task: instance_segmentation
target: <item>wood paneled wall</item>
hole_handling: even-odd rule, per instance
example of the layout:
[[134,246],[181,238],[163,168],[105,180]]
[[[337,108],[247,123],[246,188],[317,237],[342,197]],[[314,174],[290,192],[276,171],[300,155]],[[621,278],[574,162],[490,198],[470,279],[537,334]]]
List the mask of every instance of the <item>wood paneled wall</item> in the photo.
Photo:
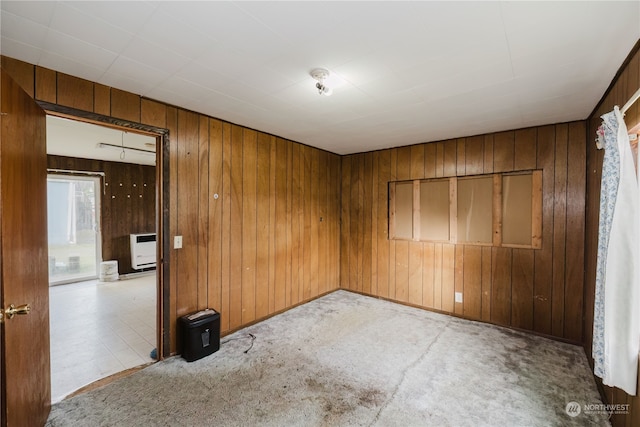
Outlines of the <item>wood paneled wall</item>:
[[[622,107],[640,87],[640,42],[638,42],[631,53],[611,87],[588,120],[587,147],[587,193],[586,216],[586,236],[585,243],[586,259],[585,286],[585,308],[584,327],[585,333],[584,346],[592,367],[593,310],[594,305],[599,213],[601,175],[604,152],[596,148],[595,143],[596,130],[601,123],[600,116],[612,110],[615,105]],[[614,415],[611,420],[614,427],[631,427],[640,425],[640,399],[638,395],[633,397],[618,389],[604,386],[604,391],[608,403],[631,404],[631,412],[627,415]],[[625,121],[629,129],[640,123],[640,102],[636,102],[625,114]],[[601,380],[596,377],[596,381],[602,386]],[[640,381],[640,373],[638,379]]]
[[155,199],[156,185],[156,167],[143,165],[48,155],[48,168],[76,171],[104,172],[104,192],[101,196],[101,210],[102,258],[106,260],[117,260],[120,275],[136,271],[131,268],[130,233],[147,233],[156,231],[156,223],[155,219],[156,211]]
[[[585,168],[585,122],[581,121],[410,146],[347,156],[342,159],[342,176],[341,287],[359,292],[474,319],[536,332],[582,343]],[[542,249],[537,250],[392,240],[388,240],[388,181],[516,171],[540,168],[543,172],[543,228]],[[454,292],[463,293],[463,303],[454,302]]]
[[340,157],[336,155],[119,90],[9,58],[3,56],[2,65],[24,89],[38,100],[169,130],[170,143],[169,156],[170,170],[169,193],[170,209],[165,218],[170,224],[170,240],[176,235],[183,235],[183,248],[171,251],[166,261],[170,264],[169,290],[170,294],[170,351],[177,352],[176,321],[179,316],[208,306],[221,311],[221,332],[233,330],[339,287],[340,227]]

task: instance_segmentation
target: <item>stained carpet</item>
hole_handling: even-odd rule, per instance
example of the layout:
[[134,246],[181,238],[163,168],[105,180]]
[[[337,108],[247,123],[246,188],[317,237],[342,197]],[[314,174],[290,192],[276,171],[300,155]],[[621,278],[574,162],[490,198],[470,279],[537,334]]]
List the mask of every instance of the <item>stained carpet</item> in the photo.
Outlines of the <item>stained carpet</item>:
[[601,402],[583,350],[579,347],[503,328],[442,315],[344,291],[337,291],[223,338],[220,351],[190,364],[178,357],[168,359],[97,389],[65,400],[53,406],[47,426],[453,426],[608,426],[607,415],[596,413],[566,414],[567,403],[576,402],[582,407]]

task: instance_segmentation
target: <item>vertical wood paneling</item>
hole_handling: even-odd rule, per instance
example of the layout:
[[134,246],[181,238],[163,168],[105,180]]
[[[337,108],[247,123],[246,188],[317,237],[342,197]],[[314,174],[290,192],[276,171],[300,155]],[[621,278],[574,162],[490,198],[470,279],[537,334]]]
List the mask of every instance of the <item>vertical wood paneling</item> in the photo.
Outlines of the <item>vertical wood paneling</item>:
[[[396,294],[395,292],[396,284],[396,240],[389,240],[389,288],[388,297],[394,299]],[[397,156],[398,150],[394,149],[390,151],[390,164],[389,181],[393,181],[397,180]]]
[[463,256],[464,264],[462,269],[464,286],[462,291],[463,293],[463,309],[462,313],[465,317],[473,319],[482,319],[482,256],[482,247],[478,246],[465,245],[463,248]]
[[512,171],[514,168],[514,132],[512,131],[496,133],[494,137],[493,154],[493,167],[494,172],[503,172]]
[[632,427],[640,425],[640,396],[636,392],[636,396],[628,396],[628,402],[630,405],[630,413],[627,417],[625,427]]
[[[350,204],[351,196],[351,179],[352,175],[351,168],[352,156],[342,157],[341,196],[341,251],[343,255],[340,258],[340,267],[341,271],[340,280],[340,286],[348,290],[351,269],[350,262],[351,258],[350,254],[351,240],[351,208]],[[385,189],[385,201],[386,199],[386,187]]]
[[[405,241],[398,241],[396,244],[396,263],[395,298],[400,301],[404,302],[408,302],[409,294],[409,242]],[[398,180],[406,180],[410,179],[411,169],[411,147],[402,147],[397,150],[396,176]]]
[[378,293],[378,241],[379,237],[378,233],[379,229],[379,225],[383,221],[378,221],[379,203],[379,160],[380,152],[374,152],[372,155],[372,178],[368,184],[371,190],[371,222],[370,220],[371,234],[371,287],[370,291],[373,295]]
[[57,104],[86,111],[93,111],[94,102],[93,95],[93,84],[89,81],[61,73],[57,73]]
[[509,325],[511,321],[511,282],[512,250],[507,248],[492,248],[492,276],[493,280],[492,287],[492,296],[491,321],[501,325]]
[[245,324],[255,320],[256,293],[257,236],[257,228],[256,203],[257,195],[256,191],[257,185],[256,177],[257,169],[257,132],[245,129],[243,133],[242,158],[242,254],[241,261],[242,265],[241,288],[241,323]]
[[[287,179],[286,163],[282,160],[287,158],[287,148],[286,141],[276,137],[276,159],[279,159],[276,165],[275,188],[275,217],[276,221],[275,244],[276,261],[275,268],[275,284],[274,293],[275,311],[279,311],[285,308],[286,300],[286,227],[285,219],[286,217],[286,203]],[[304,205],[306,210],[310,209],[308,205]]]
[[287,169],[286,176],[287,183],[286,188],[286,205],[285,210],[286,214],[285,218],[286,224],[286,247],[285,270],[285,306],[288,307],[292,304],[291,297],[291,291],[292,285],[291,281],[292,273],[292,257],[291,228],[292,206],[292,169],[292,159],[293,155],[292,150],[292,143],[287,140],[286,147],[286,165]]
[[269,195],[271,152],[271,144],[268,136],[260,131],[257,136],[256,171],[256,255],[255,278],[255,319],[261,319],[269,314],[269,243],[270,205]]
[[378,271],[377,295],[384,297],[389,297],[389,264],[390,260],[389,251],[388,228],[388,214],[387,209],[388,197],[387,193],[388,183],[390,179],[390,161],[391,155],[390,150],[379,151],[378,160],[378,213],[377,217],[378,237],[377,267]]
[[422,305],[423,295],[423,244],[416,242],[409,242],[409,271],[408,294],[408,302],[418,305]]
[[162,104],[158,102],[146,99],[141,99],[141,122],[147,124],[162,128],[166,127],[166,107]]
[[35,70],[35,99],[52,103],[57,103],[57,89],[56,72],[36,65]]
[[319,294],[323,294],[329,290],[331,281],[330,277],[331,273],[331,268],[328,261],[331,242],[329,231],[331,226],[329,215],[328,185],[330,184],[329,155],[325,152],[320,152],[319,165],[319,182],[326,185],[319,185],[319,242]]
[[553,203],[554,226],[553,231],[553,245],[554,249],[553,258],[552,295],[551,299],[552,313],[551,317],[552,325],[552,333],[560,336],[564,335],[564,300],[565,294],[566,236],[567,200],[568,146],[568,124],[558,124],[556,128],[554,192]]
[[39,84],[34,80],[39,76],[35,74],[35,66],[31,64],[4,56],[1,56],[1,66],[22,89],[32,98],[38,99],[40,98],[35,97],[35,88]]
[[542,242],[542,250],[535,251],[534,260],[535,265],[534,292],[534,322],[533,329],[539,333],[551,334],[553,274],[553,252],[557,249],[553,238],[554,232],[554,214],[555,196],[554,192],[555,172],[555,126],[546,126],[538,129],[537,140],[537,168],[542,170],[543,177]]
[[585,122],[574,122],[569,124],[569,135],[568,156],[571,160],[568,164],[567,189],[567,221],[565,295],[565,325],[564,336],[573,341],[581,342],[583,338],[582,332],[583,328],[582,322],[575,320],[582,319],[583,311],[584,252],[585,196],[585,175],[586,153],[584,142],[586,138]]
[[[464,289],[465,285],[464,280],[465,274],[464,276],[465,257],[464,255],[465,245],[455,245],[455,256],[454,260],[455,264],[454,277],[454,292],[462,294],[463,298],[462,302],[455,302],[454,298],[454,313],[462,315],[464,311]],[[460,167],[460,162],[458,164]]]
[[410,179],[420,179],[424,178],[425,164],[425,144],[418,144],[410,146],[410,159],[411,164],[410,169]]
[[352,161],[351,166],[352,174],[350,187],[351,195],[350,204],[355,214],[351,213],[351,224],[352,236],[350,240],[349,254],[351,258],[350,263],[349,280],[349,289],[358,290],[358,286],[362,284],[361,280],[362,264],[362,255],[361,250],[363,235],[363,219],[362,180],[363,173],[362,169],[364,165],[362,155],[357,155]]
[[442,310],[449,312],[454,312],[455,273],[455,245],[449,244],[443,244],[442,249],[442,290],[441,294],[442,306]]
[[291,282],[292,280],[291,297],[292,304],[298,303],[301,299],[301,280],[302,276],[301,271],[302,267],[300,253],[300,218],[302,214],[302,209],[300,201],[302,188],[300,182],[300,146],[295,144],[292,148],[292,208],[291,217],[292,263]]
[[111,90],[111,116],[135,122],[140,122],[140,97],[134,94],[113,88]]
[[482,247],[482,271],[481,275],[482,279],[482,320],[487,321],[491,321],[491,309],[492,287],[493,279],[492,272],[493,268],[492,255],[492,248],[488,247]]
[[457,146],[456,163],[456,176],[463,176],[467,174],[466,169],[466,142],[465,138],[461,138],[456,141]]
[[433,308],[439,310],[443,309],[442,297],[443,289],[443,243],[435,243],[434,246],[434,284],[433,282],[434,289],[433,304]]
[[444,142],[437,142],[439,143],[434,143],[436,147],[435,152],[436,157],[435,158],[435,177],[441,177],[445,176],[444,173]]
[[[341,199],[335,196],[341,194],[342,166],[342,156],[332,155],[331,175],[332,177],[332,192],[330,196],[332,201],[332,205],[333,219],[332,224],[333,228],[332,235],[333,244],[332,259],[331,263],[333,267],[333,280],[332,287],[337,290],[340,286],[341,271],[340,270],[340,259],[342,258],[343,250],[340,240],[340,234],[342,218],[341,215],[341,205],[334,202]],[[340,174],[336,172],[340,170]]]
[[396,241],[396,254],[395,271],[396,275],[395,280],[395,299],[402,302],[408,302],[409,274],[409,241]]
[[[170,348],[172,352],[179,351],[177,347],[176,320],[178,316],[177,311],[177,284],[178,282],[176,250],[172,250],[169,259],[169,277],[164,279],[169,281],[169,290],[171,298],[169,304],[170,317],[174,320],[170,322],[170,333],[171,341]],[[178,112],[176,108],[172,107],[167,107],[167,127],[170,139],[169,156],[170,170],[177,171],[178,163],[178,141],[177,137],[178,127]],[[170,174],[169,189],[169,193],[175,197],[170,197],[169,203],[170,205],[170,212],[178,212],[178,199],[174,196],[178,194],[178,186],[177,173]],[[178,219],[176,214],[169,218],[169,232],[170,236],[174,236],[178,234]]]
[[456,157],[457,155],[457,141],[455,140],[444,141],[443,150],[444,150],[443,157],[443,176],[449,177],[456,175],[457,165]]
[[425,145],[425,152],[424,156],[425,160],[424,169],[424,178],[432,178],[436,177],[436,159],[437,143],[430,143]]
[[276,250],[276,233],[272,232],[276,229],[276,177],[277,155],[277,143],[275,137],[271,137],[269,140],[270,166],[269,183],[269,227],[271,231],[269,238],[269,313],[276,312],[275,305],[276,273],[276,261],[277,257]]
[[534,169],[536,166],[536,156],[537,152],[536,145],[536,140],[537,128],[528,128],[515,131],[514,142],[514,170],[523,170]]
[[306,299],[310,298],[318,294],[319,286],[318,280],[319,272],[318,254],[319,250],[319,232],[318,228],[319,220],[318,209],[319,211],[319,198],[318,187],[319,181],[314,178],[319,176],[319,164],[318,151],[309,149],[310,175],[308,180],[310,188],[310,213],[308,217],[309,221],[310,239],[310,248],[309,252],[310,270],[309,285],[310,291]]
[[303,225],[302,229],[303,259],[304,264],[303,273],[303,291],[301,300],[305,301],[312,297],[312,278],[311,259],[314,255],[312,244],[312,227],[311,229],[312,211],[311,185],[312,181],[312,155],[311,148],[306,146],[302,149],[303,154],[301,158],[303,162],[302,166],[303,196]]
[[[110,116],[111,112],[111,88],[107,86],[96,83],[94,85],[94,112],[101,115]],[[140,119],[142,123],[155,126],[162,128],[166,128],[166,105],[158,103],[161,107],[162,124],[155,124],[154,121],[147,121],[143,118]]]
[[502,192],[502,180],[499,175],[493,175],[493,212],[494,212],[492,224],[493,232],[493,244],[497,246],[502,240],[502,202],[501,198]]
[[[623,92],[623,97],[630,97],[626,94],[634,94],[640,85],[640,55],[635,55],[625,71],[628,72],[626,82],[626,86]],[[628,109],[625,113],[625,121],[629,129],[640,123],[640,107],[637,102],[628,108]]]
[[236,125],[231,125],[231,153],[230,170],[231,190],[230,231],[230,241],[229,296],[229,329],[234,329],[239,327],[242,323],[242,258],[243,252],[242,248],[243,236],[243,209],[242,202],[243,184],[242,180],[243,174],[243,129]]
[[207,263],[208,269],[208,307],[212,308],[219,312],[222,312],[222,224],[223,200],[220,196],[223,191],[223,125],[219,120],[209,119],[209,193],[208,197],[209,209],[209,251]]
[[299,159],[298,170],[300,174],[300,185],[299,208],[298,212],[299,236],[298,240],[299,242],[298,252],[299,256],[298,275],[299,284],[298,289],[298,302],[305,301],[305,294],[306,290],[309,286],[307,282],[307,272],[308,258],[305,258],[305,239],[308,233],[306,229],[308,222],[305,210],[307,205],[307,200],[304,194],[309,194],[305,182],[307,162],[305,151],[306,147],[299,147]]
[[221,293],[221,331],[228,331],[230,327],[231,297],[230,287],[231,281],[231,214],[232,210],[231,205],[232,192],[231,171],[232,161],[231,125],[223,122],[222,129],[222,196],[221,194],[222,208],[221,255],[221,284],[222,288]]
[[483,173],[490,173],[494,172],[494,134],[490,134],[484,136],[483,140],[484,150]]
[[358,290],[369,293],[371,292],[372,262],[372,242],[373,236],[371,223],[372,221],[372,211],[373,207],[372,200],[372,184],[373,164],[372,166],[373,157],[373,153],[367,153],[363,155],[364,166],[361,172],[362,194],[363,205],[362,240],[362,246],[360,250],[362,253],[362,267],[361,278],[358,284]]
[[411,157],[412,147],[408,146],[406,147],[402,147],[394,150],[397,154],[397,159],[396,163],[397,167],[397,180],[407,180],[411,179]]
[[[629,396],[621,390],[614,387],[611,391],[611,401],[616,403],[623,404],[627,404]],[[627,418],[626,414],[617,414],[613,413],[610,419],[612,425],[625,425],[626,418]]]
[[434,308],[434,286],[435,264],[435,248],[433,243],[426,243],[424,246],[423,273],[423,299],[422,306],[429,308]]
[[177,167],[176,171],[177,179],[177,211],[182,213],[177,218],[177,234],[183,236],[183,247],[175,251],[177,262],[176,268],[179,279],[192,284],[192,286],[180,286],[177,290],[177,315],[181,316],[198,309],[198,221],[199,189],[199,158],[198,154],[199,146],[199,118],[196,114],[179,109],[177,127]]
[[483,136],[476,136],[474,137],[466,138],[465,151],[465,175],[477,175],[483,173],[484,165],[484,161],[483,156],[484,152],[483,147]]
[[530,249],[513,249],[512,254],[512,269],[511,286],[512,290],[511,305],[511,318],[510,325],[522,329],[533,330],[533,289],[534,251]]
[[209,271],[208,267],[209,235],[209,150],[210,143],[209,126],[209,119],[203,116],[199,116],[198,149],[199,156],[198,163],[198,185],[199,189],[198,196],[199,198],[197,206],[198,211],[197,220],[197,270],[198,274],[197,283],[197,310],[208,308],[208,296],[209,282],[208,275]]

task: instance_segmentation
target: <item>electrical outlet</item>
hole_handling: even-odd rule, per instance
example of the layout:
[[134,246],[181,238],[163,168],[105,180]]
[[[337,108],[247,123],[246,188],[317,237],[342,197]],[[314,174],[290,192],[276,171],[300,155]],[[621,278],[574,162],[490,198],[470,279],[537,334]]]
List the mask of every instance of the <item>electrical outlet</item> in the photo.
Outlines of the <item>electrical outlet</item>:
[[463,301],[463,294],[460,292],[455,292],[455,302],[458,303],[462,303]]
[[174,236],[174,249],[181,249],[182,247],[182,236]]

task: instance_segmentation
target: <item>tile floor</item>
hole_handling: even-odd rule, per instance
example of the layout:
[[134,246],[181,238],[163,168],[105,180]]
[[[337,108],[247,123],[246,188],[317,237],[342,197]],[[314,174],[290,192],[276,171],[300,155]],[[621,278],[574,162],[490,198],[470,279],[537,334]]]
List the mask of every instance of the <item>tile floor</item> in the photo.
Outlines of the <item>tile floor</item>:
[[156,347],[156,277],[154,273],[113,282],[100,283],[96,280],[50,287],[50,317],[52,402],[57,402],[74,391],[97,380],[127,369],[151,362],[150,352]]

